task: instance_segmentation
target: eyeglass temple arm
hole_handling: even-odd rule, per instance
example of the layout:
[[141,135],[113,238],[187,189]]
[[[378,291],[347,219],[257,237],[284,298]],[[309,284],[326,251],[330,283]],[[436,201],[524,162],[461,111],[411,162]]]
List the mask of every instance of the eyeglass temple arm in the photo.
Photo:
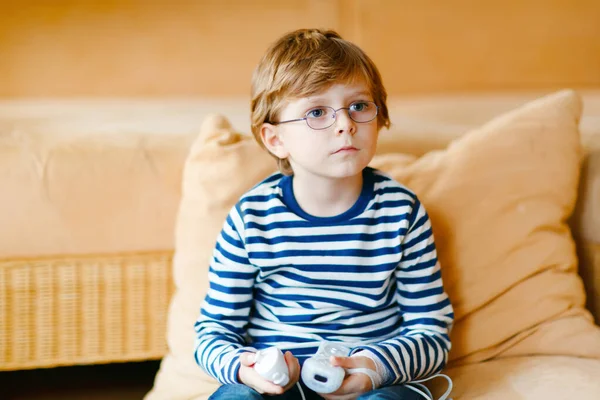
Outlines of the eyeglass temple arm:
[[302,118],[290,120],[275,122],[271,122],[272,125],[276,125],[288,123],[300,121],[303,121],[307,119],[305,116],[304,118]]

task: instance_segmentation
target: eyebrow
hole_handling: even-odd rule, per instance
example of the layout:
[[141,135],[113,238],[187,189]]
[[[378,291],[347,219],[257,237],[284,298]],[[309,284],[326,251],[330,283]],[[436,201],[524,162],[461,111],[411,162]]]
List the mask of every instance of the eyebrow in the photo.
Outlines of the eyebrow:
[[[307,99],[307,105],[321,104],[325,102],[325,99],[321,97],[314,97],[316,98],[311,98]],[[345,97],[350,98],[362,96],[372,97],[370,93],[366,91],[361,91],[353,93],[350,95]]]

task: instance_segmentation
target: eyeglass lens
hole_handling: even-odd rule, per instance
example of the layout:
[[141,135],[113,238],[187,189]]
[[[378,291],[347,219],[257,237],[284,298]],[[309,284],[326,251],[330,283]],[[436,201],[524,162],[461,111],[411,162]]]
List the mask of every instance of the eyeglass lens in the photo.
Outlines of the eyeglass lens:
[[337,117],[337,113],[347,111],[350,118],[356,122],[361,123],[371,122],[377,115],[378,110],[376,105],[372,102],[357,102],[352,104],[347,108],[342,108],[337,111],[330,107],[319,107],[308,112],[306,116],[306,121],[309,126],[314,129],[324,129],[332,126],[335,122]]

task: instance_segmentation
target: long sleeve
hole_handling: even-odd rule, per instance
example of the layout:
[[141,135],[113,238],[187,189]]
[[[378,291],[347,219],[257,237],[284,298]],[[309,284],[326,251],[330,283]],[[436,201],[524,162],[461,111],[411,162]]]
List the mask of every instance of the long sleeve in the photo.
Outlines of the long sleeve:
[[386,367],[386,380],[381,384],[386,385],[408,382],[436,374],[445,366],[451,346],[449,335],[454,317],[452,306],[443,288],[440,269],[430,221],[424,207],[416,200],[409,218],[409,227],[402,244],[403,257],[395,272],[397,283],[396,296],[403,319],[400,335],[378,343],[357,347],[352,350],[353,355],[364,349],[371,353]]
[[209,267],[209,279],[210,285],[198,319],[195,325],[196,337],[195,358],[198,365],[222,384],[238,383],[238,372],[240,367],[239,354],[248,351],[256,351],[251,347],[247,347],[245,338],[253,297],[253,290],[257,269],[248,262],[248,256],[240,235],[243,225],[238,209],[233,208],[226,220],[217,241]]

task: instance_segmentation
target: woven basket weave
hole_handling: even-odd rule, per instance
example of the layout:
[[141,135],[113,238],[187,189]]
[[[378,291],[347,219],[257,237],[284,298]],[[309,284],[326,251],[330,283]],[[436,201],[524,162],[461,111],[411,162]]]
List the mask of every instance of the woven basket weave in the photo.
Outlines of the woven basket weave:
[[23,260],[0,260],[0,370],[14,370],[69,365],[157,359],[162,357],[166,351],[165,339],[167,310],[173,287],[171,272],[172,252],[155,252],[142,254],[107,256],[63,257]]

